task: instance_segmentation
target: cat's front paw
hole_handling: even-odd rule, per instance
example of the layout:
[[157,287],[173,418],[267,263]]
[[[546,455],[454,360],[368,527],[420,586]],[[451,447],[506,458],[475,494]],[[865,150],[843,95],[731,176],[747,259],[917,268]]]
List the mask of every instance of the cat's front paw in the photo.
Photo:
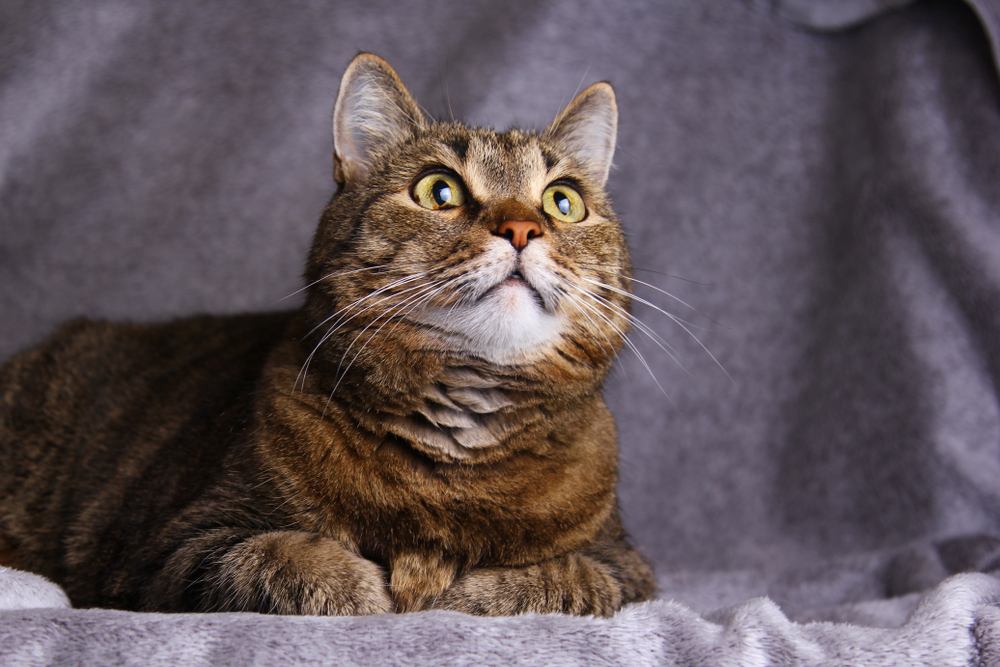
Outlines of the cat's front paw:
[[564,557],[525,567],[474,569],[459,577],[433,604],[432,608],[459,611],[471,614],[496,616],[529,613],[563,613],[579,615],[610,616],[622,606],[622,589],[607,566],[583,554],[571,554]]
[[219,568],[205,592],[204,609],[214,611],[248,611],[292,615],[364,615],[388,613],[393,609],[384,572],[378,565],[354,553],[332,538],[324,538],[305,533],[288,531],[259,534],[233,547],[219,561]]

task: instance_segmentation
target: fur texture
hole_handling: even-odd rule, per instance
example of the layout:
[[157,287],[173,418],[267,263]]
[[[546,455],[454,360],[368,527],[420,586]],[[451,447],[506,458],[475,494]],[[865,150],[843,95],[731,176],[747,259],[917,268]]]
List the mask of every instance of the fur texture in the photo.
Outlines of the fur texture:
[[[204,317],[146,326],[81,321],[65,326],[45,343],[12,359],[0,372],[0,452],[7,463],[0,475],[0,548],[8,564],[42,573],[64,586],[75,604],[153,610],[246,610],[297,614],[363,614],[436,608],[487,614],[554,611],[604,615],[653,593],[651,569],[627,542],[616,510],[616,428],[599,392],[627,325],[629,262],[621,230],[602,188],[614,146],[615,102],[610,86],[598,83],[579,94],[545,133],[503,132],[428,122],[386,62],[362,53],[346,71],[334,113],[335,175],[341,187],[322,216],[306,269],[307,300],[299,312],[237,317]],[[449,173],[464,193],[464,205],[432,211],[418,203],[413,190],[421,177]],[[541,207],[542,192],[555,182],[579,192],[588,210],[579,222],[560,222]],[[520,250],[498,231],[509,220],[527,221],[540,231]]]

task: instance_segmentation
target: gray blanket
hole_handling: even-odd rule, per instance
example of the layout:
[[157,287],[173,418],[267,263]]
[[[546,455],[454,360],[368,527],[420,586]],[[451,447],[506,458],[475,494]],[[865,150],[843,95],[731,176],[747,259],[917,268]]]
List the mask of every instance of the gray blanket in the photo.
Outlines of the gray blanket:
[[[1000,579],[981,574],[962,574],[945,581],[934,592],[921,598],[904,624],[899,628],[865,627],[828,622],[792,623],[771,600],[762,597],[703,617],[678,602],[663,600],[629,606],[610,620],[556,615],[528,616],[487,619],[450,612],[427,612],[398,616],[364,617],[271,617],[254,614],[141,614],[117,611],[41,609],[0,612],[0,657],[5,665],[132,664],[155,667],[175,665],[319,664],[340,665],[402,664],[419,666],[480,665],[721,665],[739,667],[798,664],[879,667],[897,665],[1000,665]],[[865,604],[841,612],[864,617]],[[0,572],[0,583],[25,574]]]
[[[99,610],[28,609],[0,612],[0,663],[313,661],[318,663],[909,664],[1000,664],[1000,264],[1000,1],[762,0],[743,2],[352,2],[4,2],[0,9],[0,357],[35,341],[60,320],[79,314],[148,320],[191,313],[271,309],[298,286],[304,251],[330,187],[329,116],[339,74],[359,48],[386,55],[430,112],[480,123],[542,127],[582,83],[603,78],[616,84],[621,108],[620,147],[609,184],[630,239],[639,279],[676,296],[640,284],[639,295],[688,321],[686,330],[643,303],[635,313],[674,344],[682,368],[635,332],[636,343],[669,396],[663,396],[636,355],[624,354],[607,388],[623,441],[621,493],[627,524],[658,568],[663,598],[606,620],[553,617],[480,619],[442,613],[351,619],[141,615]],[[39,583],[39,605],[16,572],[0,572],[0,591],[21,591],[7,607],[59,605],[59,594]]]

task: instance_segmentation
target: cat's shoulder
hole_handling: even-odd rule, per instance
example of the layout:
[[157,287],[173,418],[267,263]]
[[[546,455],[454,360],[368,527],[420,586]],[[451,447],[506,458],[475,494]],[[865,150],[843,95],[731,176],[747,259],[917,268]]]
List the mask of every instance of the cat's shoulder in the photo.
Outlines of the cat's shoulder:
[[0,392],[31,389],[50,390],[54,385],[89,385],[109,381],[117,377],[134,377],[186,367],[199,375],[217,364],[212,361],[224,358],[237,367],[241,359],[257,364],[282,337],[292,316],[289,311],[230,315],[198,315],[159,322],[122,322],[85,318],[77,318],[64,322],[42,340],[14,355],[0,365]]
[[61,323],[45,338],[12,357],[10,362],[22,357],[58,357],[91,353],[118,354],[138,347],[159,346],[164,352],[189,345],[204,346],[241,342],[245,343],[272,339],[284,331],[293,315],[292,311],[282,311],[229,315],[215,315],[201,314],[155,322],[117,321],[79,317]]

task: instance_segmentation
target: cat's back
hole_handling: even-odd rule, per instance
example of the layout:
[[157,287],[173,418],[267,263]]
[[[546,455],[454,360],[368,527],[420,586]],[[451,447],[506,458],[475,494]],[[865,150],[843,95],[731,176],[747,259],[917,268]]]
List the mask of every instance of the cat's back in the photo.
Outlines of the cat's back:
[[[5,550],[31,556],[31,566],[53,576],[52,563],[64,560],[66,545],[75,524],[91,522],[85,515],[90,507],[100,515],[111,515],[110,507],[131,503],[137,515],[155,514],[160,503],[176,504],[208,483],[224,456],[229,434],[239,433],[251,417],[250,401],[263,364],[289,325],[290,313],[270,313],[257,315],[199,316],[157,324],[128,324],[78,320],[67,323],[40,344],[16,355],[0,367],[0,518],[0,561]],[[164,494],[158,499],[149,493],[151,487]]]
[[[156,409],[161,417],[188,418],[186,405],[204,404],[241,381],[252,381],[269,353],[289,324],[289,312],[228,316],[199,316],[152,324],[119,323],[81,319],[67,322],[40,344],[16,355],[0,366],[0,433],[42,431],[80,436],[91,436],[128,417],[129,408]],[[125,421],[134,425],[136,415]]]

